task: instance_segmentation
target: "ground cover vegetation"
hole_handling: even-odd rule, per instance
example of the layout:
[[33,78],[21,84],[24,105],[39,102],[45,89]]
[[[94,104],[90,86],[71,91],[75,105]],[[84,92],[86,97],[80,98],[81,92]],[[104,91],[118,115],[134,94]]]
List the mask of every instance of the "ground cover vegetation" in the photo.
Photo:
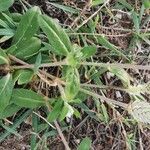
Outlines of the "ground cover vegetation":
[[105,0],[74,1],[65,0],[59,1],[43,0],[0,0],[0,104],[0,149],[28,149],[37,150],[56,149],[60,150],[65,149],[73,149],[84,150],[93,149],[97,150],[104,149],[111,149],[115,150],[120,149],[138,150],[150,149],[150,100],[150,67],[149,63],[150,57],[150,0]]

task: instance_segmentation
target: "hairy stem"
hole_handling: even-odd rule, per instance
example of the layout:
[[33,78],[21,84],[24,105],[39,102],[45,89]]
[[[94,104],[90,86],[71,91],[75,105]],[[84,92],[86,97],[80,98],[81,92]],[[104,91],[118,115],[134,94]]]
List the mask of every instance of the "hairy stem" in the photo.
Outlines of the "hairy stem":
[[114,63],[101,63],[87,62],[82,62],[81,65],[91,66],[100,67],[115,67],[129,69],[131,68],[132,69],[146,70],[150,70],[150,65],[143,65],[129,64]]
[[[87,62],[82,62],[78,64],[82,65],[87,66],[104,67],[115,67],[120,68],[131,69],[146,70],[150,70],[150,65],[143,65],[129,64],[113,63],[103,63]],[[44,63],[40,65],[40,68],[46,67],[50,67],[61,66],[67,65],[69,64],[65,61],[59,61],[61,62],[48,63]],[[32,69],[34,68],[34,64],[26,64],[28,63],[24,64],[20,66],[12,66],[12,69]]]
[[101,99],[103,101],[104,101],[109,104],[113,104],[124,108],[127,109],[128,106],[129,105],[118,101],[112,100],[114,99],[107,98],[103,96],[101,96],[93,92],[86,90],[82,88],[80,88],[80,91],[93,97]]

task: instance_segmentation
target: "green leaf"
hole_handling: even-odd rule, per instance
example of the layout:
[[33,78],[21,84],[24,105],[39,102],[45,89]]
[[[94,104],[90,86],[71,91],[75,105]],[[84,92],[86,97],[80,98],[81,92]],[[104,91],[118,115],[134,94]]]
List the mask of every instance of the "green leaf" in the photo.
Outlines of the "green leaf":
[[0,12],[3,11],[7,10],[14,2],[14,0],[0,0]]
[[21,43],[17,46],[13,48],[8,50],[8,54],[9,53],[23,60],[27,60],[28,59],[34,55],[39,52],[41,45],[41,40],[35,37],[32,37],[31,39]]
[[[141,29],[145,21],[144,22],[142,21],[143,17],[143,16],[145,13],[145,8],[143,4],[140,9],[139,17],[140,27]],[[144,18],[144,20],[145,20],[145,19]],[[142,23],[142,24],[141,25],[141,23]]]
[[108,123],[109,119],[108,111],[107,111],[106,107],[102,102],[101,106],[104,119],[105,123]]
[[65,116],[66,117],[69,110],[67,105],[65,103],[61,111],[61,113],[59,119],[60,121],[64,120]]
[[132,16],[133,21],[135,29],[138,34],[140,33],[140,24],[138,14],[134,11],[133,11],[131,16]]
[[0,65],[5,64],[9,64],[9,59],[5,53],[1,48],[0,51]]
[[150,0],[144,0],[144,4],[145,8],[150,8]]
[[68,12],[74,14],[78,14],[80,11],[79,10],[68,6],[62,5],[55,3],[48,3],[51,5],[55,6],[57,8],[61,9],[66,12]]
[[55,104],[54,108],[52,110],[49,114],[47,120],[50,122],[52,122],[57,119],[59,115],[61,112],[63,105],[63,101],[60,99],[58,99],[58,100]]
[[83,58],[88,58],[92,56],[96,53],[96,46],[85,46],[82,50],[81,48],[81,52],[83,53]]
[[5,28],[9,28],[9,27],[6,22],[1,19],[0,20],[0,26]]
[[66,76],[66,81],[65,92],[65,96],[67,96],[63,99],[69,101],[73,100],[78,93],[80,88],[80,79],[79,74],[77,69],[75,68],[68,67],[67,73]]
[[13,36],[14,34],[14,30],[8,28],[6,29],[0,29],[0,36],[3,36],[1,35],[6,36]]
[[18,84],[20,85],[29,83],[31,81],[34,74],[35,73],[31,70],[26,70],[28,69],[24,70],[20,70],[16,71],[15,76],[15,80],[18,80]]
[[2,113],[1,115],[0,113],[0,119],[6,118],[11,116],[18,112],[21,108],[21,107],[14,104],[11,104],[7,106]]
[[46,35],[47,35],[49,42],[54,50],[54,51],[56,54],[65,56],[67,55],[70,50],[71,52],[71,43],[68,36],[67,35],[64,30],[60,27],[56,21],[49,17],[45,15],[40,15],[39,18],[39,23],[41,28]]
[[[5,14],[7,13],[1,13],[2,16],[9,26],[9,27],[14,28],[16,28],[16,24],[13,19],[9,16],[10,14],[11,13]],[[9,14],[9,15],[8,16],[8,14]]]
[[[19,127],[21,123],[23,123],[26,119],[26,118],[30,116],[32,112],[32,110],[28,110],[19,115],[17,117],[14,121],[13,125],[10,126],[11,129],[14,130]],[[0,142],[4,141],[6,138],[6,137],[10,135],[11,133],[7,131],[4,131],[4,133],[1,133],[0,136]]]
[[94,6],[104,3],[104,0],[92,0],[92,6]]
[[4,112],[3,111],[9,104],[10,99],[12,94],[13,87],[13,83],[11,74],[7,74],[7,75],[0,79],[0,112]]
[[65,102],[62,110],[60,115],[59,120],[62,121],[65,117],[69,117],[69,118],[73,115],[74,111],[73,107],[67,103]]
[[34,70],[33,68],[35,75],[37,73],[41,64],[42,60],[42,58],[41,53],[39,53],[36,59],[35,65],[34,66]]
[[129,87],[130,86],[130,82],[131,78],[127,72],[123,69],[115,67],[110,67],[112,68],[108,68],[110,72],[117,76],[122,82],[123,83],[125,87]]
[[122,56],[126,59],[128,60],[128,59],[122,52],[121,53],[119,49],[118,51],[118,48],[108,41],[106,37],[102,36],[99,36],[98,39],[98,41],[100,44],[108,49],[109,49],[114,52]]
[[17,46],[19,43],[23,43],[33,37],[34,35],[37,31],[39,27],[38,20],[38,15],[40,14],[40,10],[39,8],[35,6],[35,7],[32,8],[27,11],[25,15],[24,14],[18,26],[15,34],[13,40],[13,44],[17,43]]
[[116,0],[128,9],[131,10],[135,9],[125,0]]
[[23,107],[31,108],[35,108],[41,106],[45,104],[45,102],[44,98],[40,95],[36,93],[33,91],[25,89],[14,89],[13,92],[12,96],[11,101],[12,102],[17,105]]
[[90,138],[86,137],[87,138],[84,138],[78,147],[78,150],[90,150],[91,145],[91,141],[92,142]]
[[22,18],[22,14],[21,14],[17,12],[13,12],[15,13],[11,13],[10,15],[13,21],[16,22],[20,22]]
[[73,108],[75,117],[78,118],[82,119],[81,118],[81,114],[77,109]]
[[[41,64],[44,63],[50,63],[51,61],[51,56],[50,56],[47,54],[41,54],[42,60],[41,59]],[[37,54],[33,56],[29,59],[26,61],[30,64],[34,64],[36,61],[38,54]]]

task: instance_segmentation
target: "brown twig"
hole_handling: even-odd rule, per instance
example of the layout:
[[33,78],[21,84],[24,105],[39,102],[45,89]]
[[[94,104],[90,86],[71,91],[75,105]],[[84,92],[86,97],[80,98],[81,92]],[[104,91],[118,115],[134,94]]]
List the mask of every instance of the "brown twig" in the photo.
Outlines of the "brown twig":
[[70,26],[71,29],[75,24],[77,24],[77,23],[80,18],[85,12],[87,8],[88,8],[91,3],[91,0],[88,0],[87,4],[85,5],[78,17],[74,20]]
[[109,0],[106,0],[102,6],[100,7],[99,8],[96,12],[95,12],[87,19],[82,22],[76,29],[77,30],[87,23],[87,22],[97,15],[100,11],[101,9],[107,5],[108,2],[109,4]]

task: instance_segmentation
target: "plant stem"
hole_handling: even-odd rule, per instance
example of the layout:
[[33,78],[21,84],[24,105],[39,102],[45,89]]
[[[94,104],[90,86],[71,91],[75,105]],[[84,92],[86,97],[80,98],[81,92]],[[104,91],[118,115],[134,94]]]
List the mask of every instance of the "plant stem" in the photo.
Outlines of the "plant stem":
[[[66,65],[68,64],[64,61],[60,61],[62,62],[47,63],[42,64],[41,63],[40,68],[47,67],[52,67],[59,66]],[[16,66],[12,66],[13,69],[33,69],[35,65],[33,64],[24,64],[26,65]]]
[[54,121],[54,123],[58,133],[59,133],[60,136],[66,149],[67,150],[71,150],[63,134],[57,121]]
[[90,17],[85,20],[78,26],[77,27],[75,30],[77,31],[79,29],[84,25],[90,20],[92,20],[92,18],[96,16],[101,10],[102,8],[106,6],[109,2],[109,0],[106,0],[102,6],[100,6],[98,10],[93,13]]
[[118,101],[112,100],[114,99],[107,98],[103,96],[101,96],[93,92],[86,90],[82,88],[80,88],[80,91],[84,93],[94,97],[97,98],[101,99],[103,101],[107,102],[108,104],[112,104],[111,103],[115,105],[117,105],[126,109],[127,109],[128,106],[129,105]]
[[[129,64],[113,63],[103,63],[87,62],[82,62],[78,64],[88,66],[103,67],[115,67],[120,68],[131,69],[146,70],[150,70],[150,65],[143,65]],[[50,63],[45,63],[40,65],[40,68],[46,67],[50,67],[61,66],[68,65],[66,61],[62,61],[58,62]],[[13,69],[30,69],[34,68],[34,64],[23,64],[25,65],[17,66],[12,66]]]
[[128,92],[127,89],[119,87],[108,85],[103,85],[89,84],[84,83],[79,85],[82,87],[87,87],[94,88],[107,89],[112,89],[120,91]]
[[131,32],[126,33],[122,34],[124,33],[121,34],[113,35],[102,34],[104,33],[101,34],[97,33],[67,33],[70,35],[81,35],[94,36],[102,36],[103,35],[109,37],[122,37],[123,36],[124,37],[129,35],[133,33]]
[[87,62],[81,62],[80,64],[82,65],[100,67],[115,67],[129,69],[131,68],[132,69],[146,70],[150,70],[150,65],[143,65],[129,64],[114,63],[101,63]]

